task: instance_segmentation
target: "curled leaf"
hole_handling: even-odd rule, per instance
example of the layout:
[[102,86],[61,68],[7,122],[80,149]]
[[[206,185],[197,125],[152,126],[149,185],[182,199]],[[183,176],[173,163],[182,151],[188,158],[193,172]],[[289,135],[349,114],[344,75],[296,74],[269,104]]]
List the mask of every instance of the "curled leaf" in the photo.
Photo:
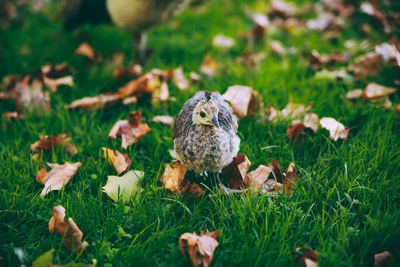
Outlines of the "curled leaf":
[[123,154],[121,153],[117,150],[113,151],[113,150],[108,148],[102,147],[103,153],[103,157],[107,159],[109,163],[112,163],[114,167],[118,174],[120,174],[128,170],[131,164],[131,160],[129,158],[128,154]]
[[42,67],[41,66],[41,70],[43,81],[43,82],[47,88],[49,88],[52,92],[56,92],[58,88],[58,86],[63,85],[73,86],[74,85],[74,81],[72,75],[70,75],[71,72],[68,66],[64,63],[63,64],[55,65],[56,66],[50,65],[46,65]]
[[387,251],[384,251],[380,253],[374,255],[374,267],[394,266],[396,265],[396,261],[392,254],[391,253]]
[[264,183],[268,178],[270,175],[272,171],[272,167],[271,165],[267,166],[263,165],[260,165],[257,169],[251,172],[247,173],[243,182],[245,187],[250,189],[256,191],[261,189]]
[[172,72],[172,82],[181,90],[186,90],[189,88],[190,84],[190,82],[184,75],[182,67],[181,67],[174,69]]
[[251,163],[245,154],[240,154],[236,156],[235,156],[233,160],[229,165],[225,167],[226,173],[226,177],[225,179],[228,186],[233,189],[238,189],[238,188],[243,186],[243,184],[246,174],[249,169],[251,165]]
[[108,176],[107,184],[102,187],[102,191],[106,193],[110,198],[116,202],[120,199],[125,204],[134,194],[138,193],[142,190],[140,185],[140,181],[144,176],[144,172],[136,170],[134,171],[130,170],[121,177],[115,176]]
[[121,145],[124,150],[130,145],[136,143],[139,139],[145,135],[151,130],[149,126],[145,123],[141,122],[142,118],[140,110],[136,112],[131,112],[129,115],[129,120],[121,120],[116,122],[110,131],[108,137],[113,139],[117,139],[117,135],[120,135],[122,139]]
[[369,99],[374,99],[383,97],[393,93],[397,91],[397,89],[395,88],[383,86],[376,83],[369,83],[366,88],[363,94],[363,97]]
[[313,250],[301,247],[297,248],[295,253],[295,257],[298,261],[299,262],[301,267],[317,267],[318,265],[318,256],[317,252],[313,251]]
[[286,133],[288,138],[293,141],[297,144],[302,142],[303,141],[306,134],[304,130],[305,129],[305,125],[303,123],[295,122],[287,128],[287,133]]
[[341,139],[347,139],[349,130],[350,129],[346,127],[341,123],[337,121],[333,118],[327,117],[325,117],[320,120],[320,122],[321,126],[326,129],[330,132],[330,138],[334,140],[335,141],[340,138]]
[[77,154],[77,149],[74,145],[70,143],[70,138],[65,134],[60,134],[56,136],[43,136],[39,135],[39,140],[34,143],[30,146],[31,150],[35,152],[41,152],[46,150],[50,150],[58,146],[64,146],[68,154],[73,155]]
[[82,242],[83,234],[76,224],[72,218],[68,218],[67,222],[64,221],[65,215],[65,208],[61,206],[57,206],[53,208],[53,214],[55,214],[51,218],[49,222],[49,231],[52,233],[56,233],[63,238],[62,242],[65,247],[70,250],[76,250],[80,252],[86,248],[89,244],[86,241]]
[[188,254],[192,264],[192,266],[197,267],[204,266],[209,266],[212,260],[215,248],[218,246],[218,242],[215,238],[219,235],[219,231],[209,232],[204,233],[202,230],[199,237],[196,233],[190,234],[192,233],[185,233],[180,236],[179,241],[179,248],[182,254],[186,255],[185,251],[185,247],[187,248]]
[[261,99],[260,94],[252,89],[251,87],[238,85],[230,86],[227,90],[223,95],[224,100],[230,102],[233,111],[237,116],[242,117],[249,115],[253,115],[256,109],[261,106]]
[[120,67],[114,70],[113,75],[114,79],[116,82],[120,82],[125,80],[132,79],[132,78],[140,76],[142,72],[142,66],[136,63],[132,63],[129,67]]
[[211,57],[209,53],[207,53],[204,57],[203,61],[200,67],[200,72],[205,75],[211,77],[216,75],[218,71],[218,66],[217,62],[213,59]]
[[54,163],[47,163],[51,169],[50,172],[47,172],[46,168],[39,170],[36,176],[36,180],[40,183],[44,185],[41,195],[44,196],[51,191],[60,190],[64,185],[68,184],[71,179],[76,173],[82,164],[80,162],[72,163],[66,162],[65,164],[61,165]]

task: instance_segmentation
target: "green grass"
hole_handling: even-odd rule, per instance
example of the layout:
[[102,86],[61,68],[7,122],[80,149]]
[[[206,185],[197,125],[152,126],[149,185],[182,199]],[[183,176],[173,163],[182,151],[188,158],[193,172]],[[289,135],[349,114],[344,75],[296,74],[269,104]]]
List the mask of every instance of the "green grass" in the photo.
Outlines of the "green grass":
[[[8,124],[3,121],[0,136],[0,247],[1,265],[9,266],[30,265],[33,260],[51,248],[55,248],[54,263],[66,263],[72,260],[89,263],[95,257],[101,266],[172,266],[189,266],[190,261],[179,253],[178,242],[180,234],[205,229],[222,231],[212,262],[213,266],[296,266],[292,251],[301,245],[318,251],[321,266],[372,266],[374,254],[388,249],[400,261],[400,120],[393,110],[386,110],[369,102],[346,103],[343,96],[349,89],[362,88],[371,80],[388,85],[400,73],[396,70],[382,72],[379,76],[351,84],[313,80],[314,73],[300,54],[305,49],[317,49],[322,52],[345,51],[344,42],[349,39],[360,41],[365,38],[349,23],[336,44],[323,40],[318,33],[305,33],[298,36],[287,34],[281,29],[267,36],[265,42],[256,46],[257,51],[266,51],[267,57],[258,70],[246,68],[234,60],[246,49],[245,41],[236,36],[251,29],[252,25],[243,10],[256,3],[244,4],[239,1],[215,0],[182,12],[174,21],[180,26],[173,30],[170,22],[149,32],[149,46],[154,52],[144,69],[183,67],[186,74],[197,71],[205,53],[209,51],[222,67],[221,73],[213,78],[206,78],[183,93],[171,84],[170,92],[178,101],[152,105],[148,101],[129,106],[119,105],[95,111],[66,110],[66,105],[81,97],[117,90],[121,86],[112,79],[113,68],[106,66],[114,51],[125,53],[124,63],[128,64],[133,54],[129,34],[111,26],[84,26],[80,31],[66,32],[49,8],[42,14],[21,10],[21,18],[8,27],[0,30],[0,78],[10,73],[21,75],[32,72],[47,63],[55,64],[66,62],[74,69],[75,87],[60,87],[58,92],[51,95],[52,114],[46,117],[27,114],[25,119]],[[106,136],[117,119],[125,119],[130,111],[141,110],[145,121],[162,114],[176,116],[184,102],[198,90],[225,92],[227,87],[235,84],[249,85],[261,93],[265,106],[272,105],[283,108],[291,98],[298,103],[314,103],[312,110],[320,116],[334,117],[351,129],[348,140],[330,141],[328,131],[322,130],[308,136],[302,144],[294,145],[286,136],[287,122],[272,124],[258,116],[241,119],[239,124],[240,152],[246,154],[252,163],[252,170],[274,157],[285,169],[290,162],[295,162],[300,179],[291,198],[283,196],[278,199],[257,195],[209,197],[207,193],[199,199],[191,200],[170,196],[163,188],[158,178],[171,158],[167,152],[173,145],[170,128],[150,123],[152,130],[136,144],[127,149],[134,169],[144,171],[143,193],[126,205],[115,203],[100,191],[109,176],[116,172],[102,157],[101,146],[120,149],[120,141],[108,140]],[[37,140],[39,134],[52,135],[67,132],[80,153],[69,157],[61,148],[45,154],[40,162],[83,162],[82,167],[63,190],[49,193],[45,198],[39,196],[42,186],[35,181],[36,171],[42,167],[31,159],[30,144]],[[78,259],[62,247],[60,236],[49,234],[48,223],[55,205],[63,205],[82,231],[90,245]],[[83,58],[73,53],[84,37],[104,58],[104,64],[88,65]],[[266,42],[270,39],[278,39],[287,47],[297,47],[297,53],[281,57],[270,54]],[[236,38],[236,46],[226,52],[213,48],[210,43],[217,32]],[[0,112],[16,110],[13,103],[1,102]],[[376,29],[371,44],[387,40]],[[20,247],[26,256],[21,263],[14,251]],[[390,98],[395,103],[400,103],[398,92]],[[121,234],[120,227],[132,237]],[[267,146],[275,147],[263,150]]]

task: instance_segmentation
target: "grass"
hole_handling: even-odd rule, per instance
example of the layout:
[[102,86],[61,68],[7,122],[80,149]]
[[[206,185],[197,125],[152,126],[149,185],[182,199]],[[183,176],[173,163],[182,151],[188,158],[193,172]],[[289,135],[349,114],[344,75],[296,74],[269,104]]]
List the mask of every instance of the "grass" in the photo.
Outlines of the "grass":
[[[84,26],[80,31],[66,32],[49,7],[40,14],[21,9],[20,19],[0,31],[0,77],[13,73],[21,75],[32,72],[47,63],[55,64],[66,62],[74,69],[75,87],[62,87],[51,96],[52,113],[45,117],[27,114],[25,119],[8,124],[3,121],[0,136],[0,246],[1,266],[29,265],[41,254],[55,247],[54,262],[63,264],[72,260],[89,263],[95,258],[101,266],[188,266],[191,262],[179,253],[178,238],[184,232],[198,232],[202,229],[221,230],[219,242],[212,262],[213,266],[296,266],[292,251],[301,245],[317,250],[321,266],[372,266],[374,254],[388,250],[400,261],[400,171],[400,120],[393,110],[386,110],[369,102],[346,103],[343,95],[350,89],[363,88],[370,80],[389,85],[398,72],[386,71],[375,77],[349,84],[344,82],[315,80],[301,53],[304,49],[316,49],[323,53],[346,52],[345,41],[351,39],[358,41],[365,39],[351,24],[345,28],[336,44],[322,39],[319,33],[286,34],[282,28],[267,35],[266,41],[256,46],[257,51],[266,51],[267,56],[258,69],[248,69],[234,60],[246,47],[245,41],[237,37],[240,33],[250,31],[252,26],[243,9],[261,4],[255,0],[245,4],[238,0],[226,1],[214,0],[185,11],[172,22],[149,31],[149,46],[154,52],[144,69],[183,67],[185,73],[197,71],[205,53],[210,51],[223,68],[222,73],[213,78],[206,78],[183,93],[170,84],[170,92],[178,101],[152,105],[145,101],[131,106],[119,105],[95,111],[66,110],[66,105],[78,98],[116,90],[119,86],[112,78],[112,69],[107,64],[115,50],[125,54],[125,65],[131,60],[132,50],[129,34],[111,26]],[[127,150],[134,169],[144,171],[143,192],[127,204],[115,203],[100,191],[109,176],[116,172],[101,156],[101,146],[119,150],[120,142],[106,139],[108,132],[118,119],[125,119],[131,110],[140,110],[147,122],[155,115],[165,114],[175,116],[184,102],[198,90],[206,89],[223,93],[227,87],[235,84],[250,85],[262,95],[265,104],[283,108],[290,99],[298,103],[314,103],[312,110],[320,116],[334,117],[351,129],[348,140],[331,141],[325,129],[309,135],[302,144],[294,145],[286,136],[287,122],[267,123],[259,115],[239,120],[240,153],[245,153],[252,162],[252,169],[274,157],[284,168],[294,161],[300,177],[293,196],[276,198],[257,195],[209,197],[207,193],[199,199],[191,200],[169,196],[157,178],[171,159],[167,152],[173,145],[170,128],[151,123],[151,132]],[[61,148],[45,154],[40,162],[82,162],[83,166],[63,190],[52,192],[43,198],[39,195],[42,187],[34,178],[40,166],[31,159],[30,145],[41,135],[68,133],[80,153],[69,157]],[[74,219],[90,245],[78,259],[62,247],[60,236],[49,234],[48,225],[53,207],[61,204],[66,208],[67,216]],[[104,57],[104,63],[88,65],[84,59],[74,54],[75,49],[84,38]],[[230,51],[221,51],[211,46],[212,39],[219,32],[236,38],[236,44]],[[271,39],[280,40],[287,47],[298,48],[296,53],[281,57],[271,54],[266,43]],[[375,39],[369,41],[374,44],[386,40],[379,30],[373,28]],[[0,112],[15,110],[13,103],[1,102]],[[399,93],[390,97],[394,103],[400,103]],[[16,249],[22,249],[24,258],[17,258]],[[360,15],[360,21],[367,19]]]

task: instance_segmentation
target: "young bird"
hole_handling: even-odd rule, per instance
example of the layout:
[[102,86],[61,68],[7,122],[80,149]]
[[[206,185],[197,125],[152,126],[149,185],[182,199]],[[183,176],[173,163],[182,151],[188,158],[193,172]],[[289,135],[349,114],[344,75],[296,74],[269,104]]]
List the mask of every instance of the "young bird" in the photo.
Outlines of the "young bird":
[[146,43],[146,37],[145,32],[154,26],[164,23],[172,17],[186,5],[191,0],[64,0],[63,13],[63,18],[65,26],[70,29],[85,23],[98,23],[111,21],[117,26],[130,32],[132,35],[134,43],[139,47],[140,56],[143,57]]
[[238,126],[236,117],[233,115],[232,110],[224,100],[220,94],[200,91],[192,98],[185,102],[175,121],[173,129],[174,149],[175,157],[190,170],[198,174],[207,176],[207,172],[215,173],[217,179],[226,192],[235,191],[225,187],[220,181],[219,176],[219,172],[227,165],[232,162],[233,158],[239,150],[240,139],[237,135],[237,130]]

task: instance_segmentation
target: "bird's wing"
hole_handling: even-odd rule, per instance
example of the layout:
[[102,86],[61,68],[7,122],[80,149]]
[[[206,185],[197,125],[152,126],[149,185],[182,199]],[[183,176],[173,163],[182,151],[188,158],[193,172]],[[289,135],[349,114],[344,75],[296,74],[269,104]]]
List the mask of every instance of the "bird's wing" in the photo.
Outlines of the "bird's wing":
[[185,102],[181,110],[178,114],[175,120],[175,122],[172,131],[172,135],[173,139],[180,137],[183,133],[184,135],[185,130],[189,129],[192,124],[192,117],[193,111],[195,108],[197,104],[201,99],[201,93],[202,93],[204,97],[204,92],[197,92],[195,96]]

